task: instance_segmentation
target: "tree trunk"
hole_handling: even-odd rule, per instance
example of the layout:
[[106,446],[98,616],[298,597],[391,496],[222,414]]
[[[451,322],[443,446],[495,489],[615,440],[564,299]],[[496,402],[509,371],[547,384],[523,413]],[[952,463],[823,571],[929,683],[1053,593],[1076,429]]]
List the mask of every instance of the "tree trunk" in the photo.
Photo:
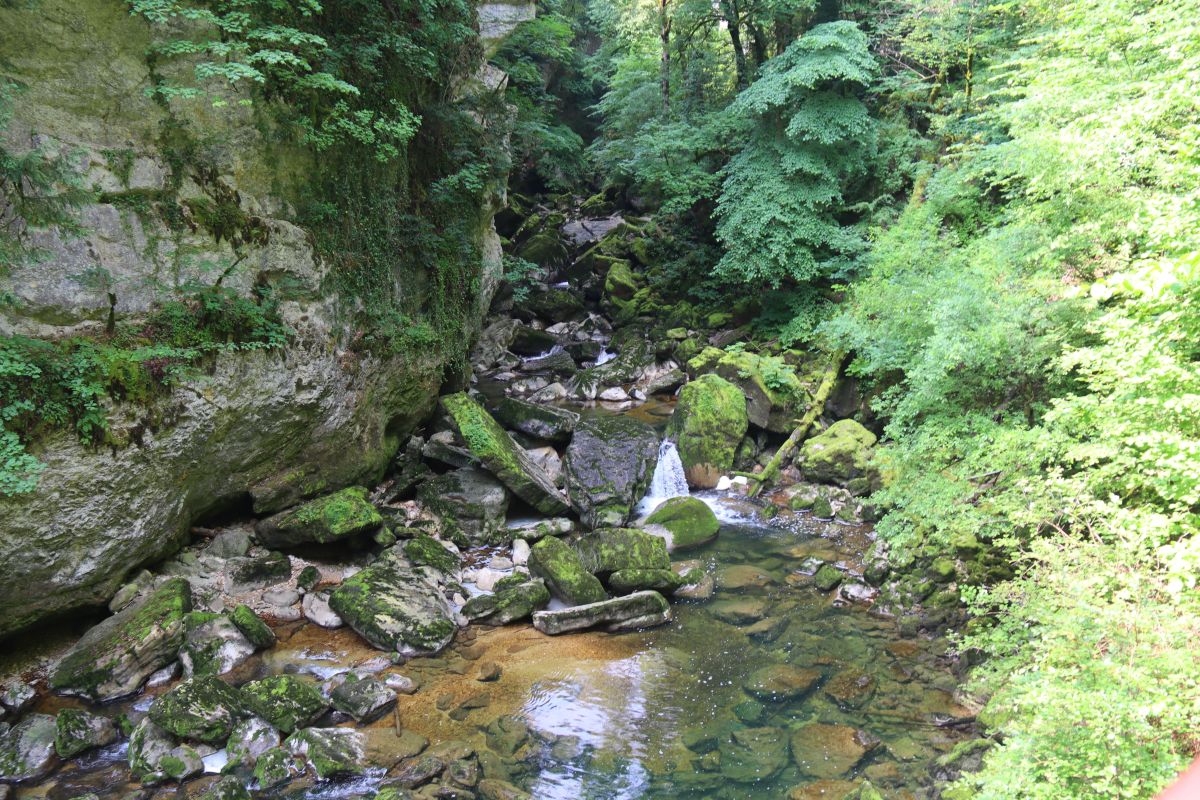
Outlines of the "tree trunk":
[[659,0],[660,24],[661,54],[660,80],[662,111],[663,116],[668,117],[670,110],[670,35],[671,21],[668,14],[668,0]]
[[721,14],[726,23],[734,53],[735,60],[736,82],[738,90],[746,87],[748,83],[747,67],[745,54],[741,40],[740,22],[736,7],[728,0],[721,0],[720,5]]
[[792,433],[758,475],[748,476],[757,481],[749,494],[756,497],[766,485],[772,481],[784,462],[796,448],[806,437],[809,430],[820,415],[833,389],[845,358],[845,353],[835,353],[829,367],[824,374],[809,409],[801,419]]
[[769,56],[769,47],[767,39],[764,33],[760,27],[748,21],[747,25],[751,35],[752,49],[756,69],[761,67],[767,60]]

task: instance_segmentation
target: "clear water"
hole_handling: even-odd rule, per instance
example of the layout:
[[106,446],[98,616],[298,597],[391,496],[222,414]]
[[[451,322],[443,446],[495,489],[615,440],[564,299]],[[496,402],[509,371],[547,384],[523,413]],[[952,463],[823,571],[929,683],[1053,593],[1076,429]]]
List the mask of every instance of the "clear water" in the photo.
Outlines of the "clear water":
[[[853,578],[871,535],[865,528],[823,523],[785,512],[769,525],[756,521],[754,506],[743,500],[709,492],[698,495],[717,510],[724,524],[716,542],[675,558],[699,560],[717,580],[711,599],[676,602],[672,624],[645,631],[618,635],[593,632],[548,638],[526,625],[470,629],[446,653],[390,668],[418,680],[420,692],[400,698],[397,714],[366,727],[370,751],[382,766],[356,781],[289,789],[288,797],[369,798],[389,765],[389,748],[396,748],[395,721],[436,743],[463,740],[483,753],[490,746],[486,730],[500,718],[522,719],[530,734],[509,760],[510,778],[540,800],[618,800],[810,798],[868,777],[887,798],[927,798],[931,761],[970,733],[943,723],[970,717],[952,698],[956,683],[943,657],[945,641],[900,638],[894,621],[815,589],[800,568],[811,557],[838,564]],[[286,671],[321,679],[379,657],[350,630],[327,631],[302,622],[279,627],[280,643],[248,664],[240,679]],[[858,764],[824,780],[797,765],[785,746],[793,731],[811,722],[850,726],[880,741]],[[44,784],[18,789],[17,797],[69,798],[90,790],[102,798],[126,797],[132,790],[121,744],[65,765]],[[766,778],[744,782],[724,775],[716,756],[687,749],[699,729],[729,733],[750,727],[769,729],[783,758]],[[786,702],[763,703],[760,716],[747,723],[737,717],[749,698],[742,686],[753,671],[773,663],[818,670],[821,679],[808,694]],[[850,703],[839,703],[830,691],[845,674],[857,675],[870,689]],[[493,660],[504,670],[499,682],[477,682],[479,664]],[[776,638],[751,635],[753,621],[761,617],[779,624]],[[145,707],[151,697],[145,695],[107,709],[113,713]],[[472,698],[479,701],[464,715],[451,712]],[[46,700],[59,708],[76,701]]]

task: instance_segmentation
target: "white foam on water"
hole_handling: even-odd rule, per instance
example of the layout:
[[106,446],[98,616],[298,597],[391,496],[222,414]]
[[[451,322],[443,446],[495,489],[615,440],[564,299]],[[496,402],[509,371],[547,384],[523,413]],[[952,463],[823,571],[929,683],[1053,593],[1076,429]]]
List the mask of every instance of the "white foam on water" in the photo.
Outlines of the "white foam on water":
[[690,495],[684,469],[674,442],[665,439],[660,443],[658,459],[648,492],[638,505],[636,510],[639,516],[648,515],[664,501],[671,498]]
[[521,359],[522,363],[528,363],[560,353],[564,351],[563,345],[557,344],[547,351],[533,356],[523,357]]
[[204,772],[212,774],[220,773],[228,763],[228,753],[226,749],[222,749],[202,758]]
[[608,362],[617,357],[616,353],[609,352],[605,345],[597,357],[595,364],[599,366]]

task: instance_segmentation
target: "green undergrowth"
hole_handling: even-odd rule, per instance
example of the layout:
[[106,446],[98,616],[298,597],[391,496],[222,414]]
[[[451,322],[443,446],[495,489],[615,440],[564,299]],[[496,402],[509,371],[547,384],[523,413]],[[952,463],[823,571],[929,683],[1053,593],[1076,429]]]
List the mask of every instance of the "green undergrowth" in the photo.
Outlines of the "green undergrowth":
[[30,493],[44,467],[27,448],[40,436],[57,429],[70,429],[86,444],[121,444],[110,437],[109,412],[117,401],[145,405],[185,379],[196,376],[209,357],[221,352],[272,348],[284,345],[287,334],[270,294],[248,299],[222,287],[205,287],[160,305],[143,321],[118,323],[110,334],[79,336],[53,341],[23,336],[0,337],[0,495]]

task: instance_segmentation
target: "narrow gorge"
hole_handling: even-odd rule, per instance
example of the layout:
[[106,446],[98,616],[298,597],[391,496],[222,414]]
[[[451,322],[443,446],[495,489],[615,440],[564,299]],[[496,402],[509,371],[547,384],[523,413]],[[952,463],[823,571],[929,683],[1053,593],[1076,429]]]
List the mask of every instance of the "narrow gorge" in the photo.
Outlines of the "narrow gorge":
[[[886,3],[391,0],[0,0],[0,800],[332,798],[931,800],[1156,797],[1198,753],[1200,662],[1186,644],[1200,629],[1195,522],[1200,511],[1199,263],[1185,233],[1197,219],[1196,102],[1176,92],[1200,66],[1190,2],[1033,4],[1021,9],[899,0]],[[1095,65],[1105,47],[1125,54],[1125,83]],[[1074,163],[1079,141],[1093,148],[1088,167]]]

